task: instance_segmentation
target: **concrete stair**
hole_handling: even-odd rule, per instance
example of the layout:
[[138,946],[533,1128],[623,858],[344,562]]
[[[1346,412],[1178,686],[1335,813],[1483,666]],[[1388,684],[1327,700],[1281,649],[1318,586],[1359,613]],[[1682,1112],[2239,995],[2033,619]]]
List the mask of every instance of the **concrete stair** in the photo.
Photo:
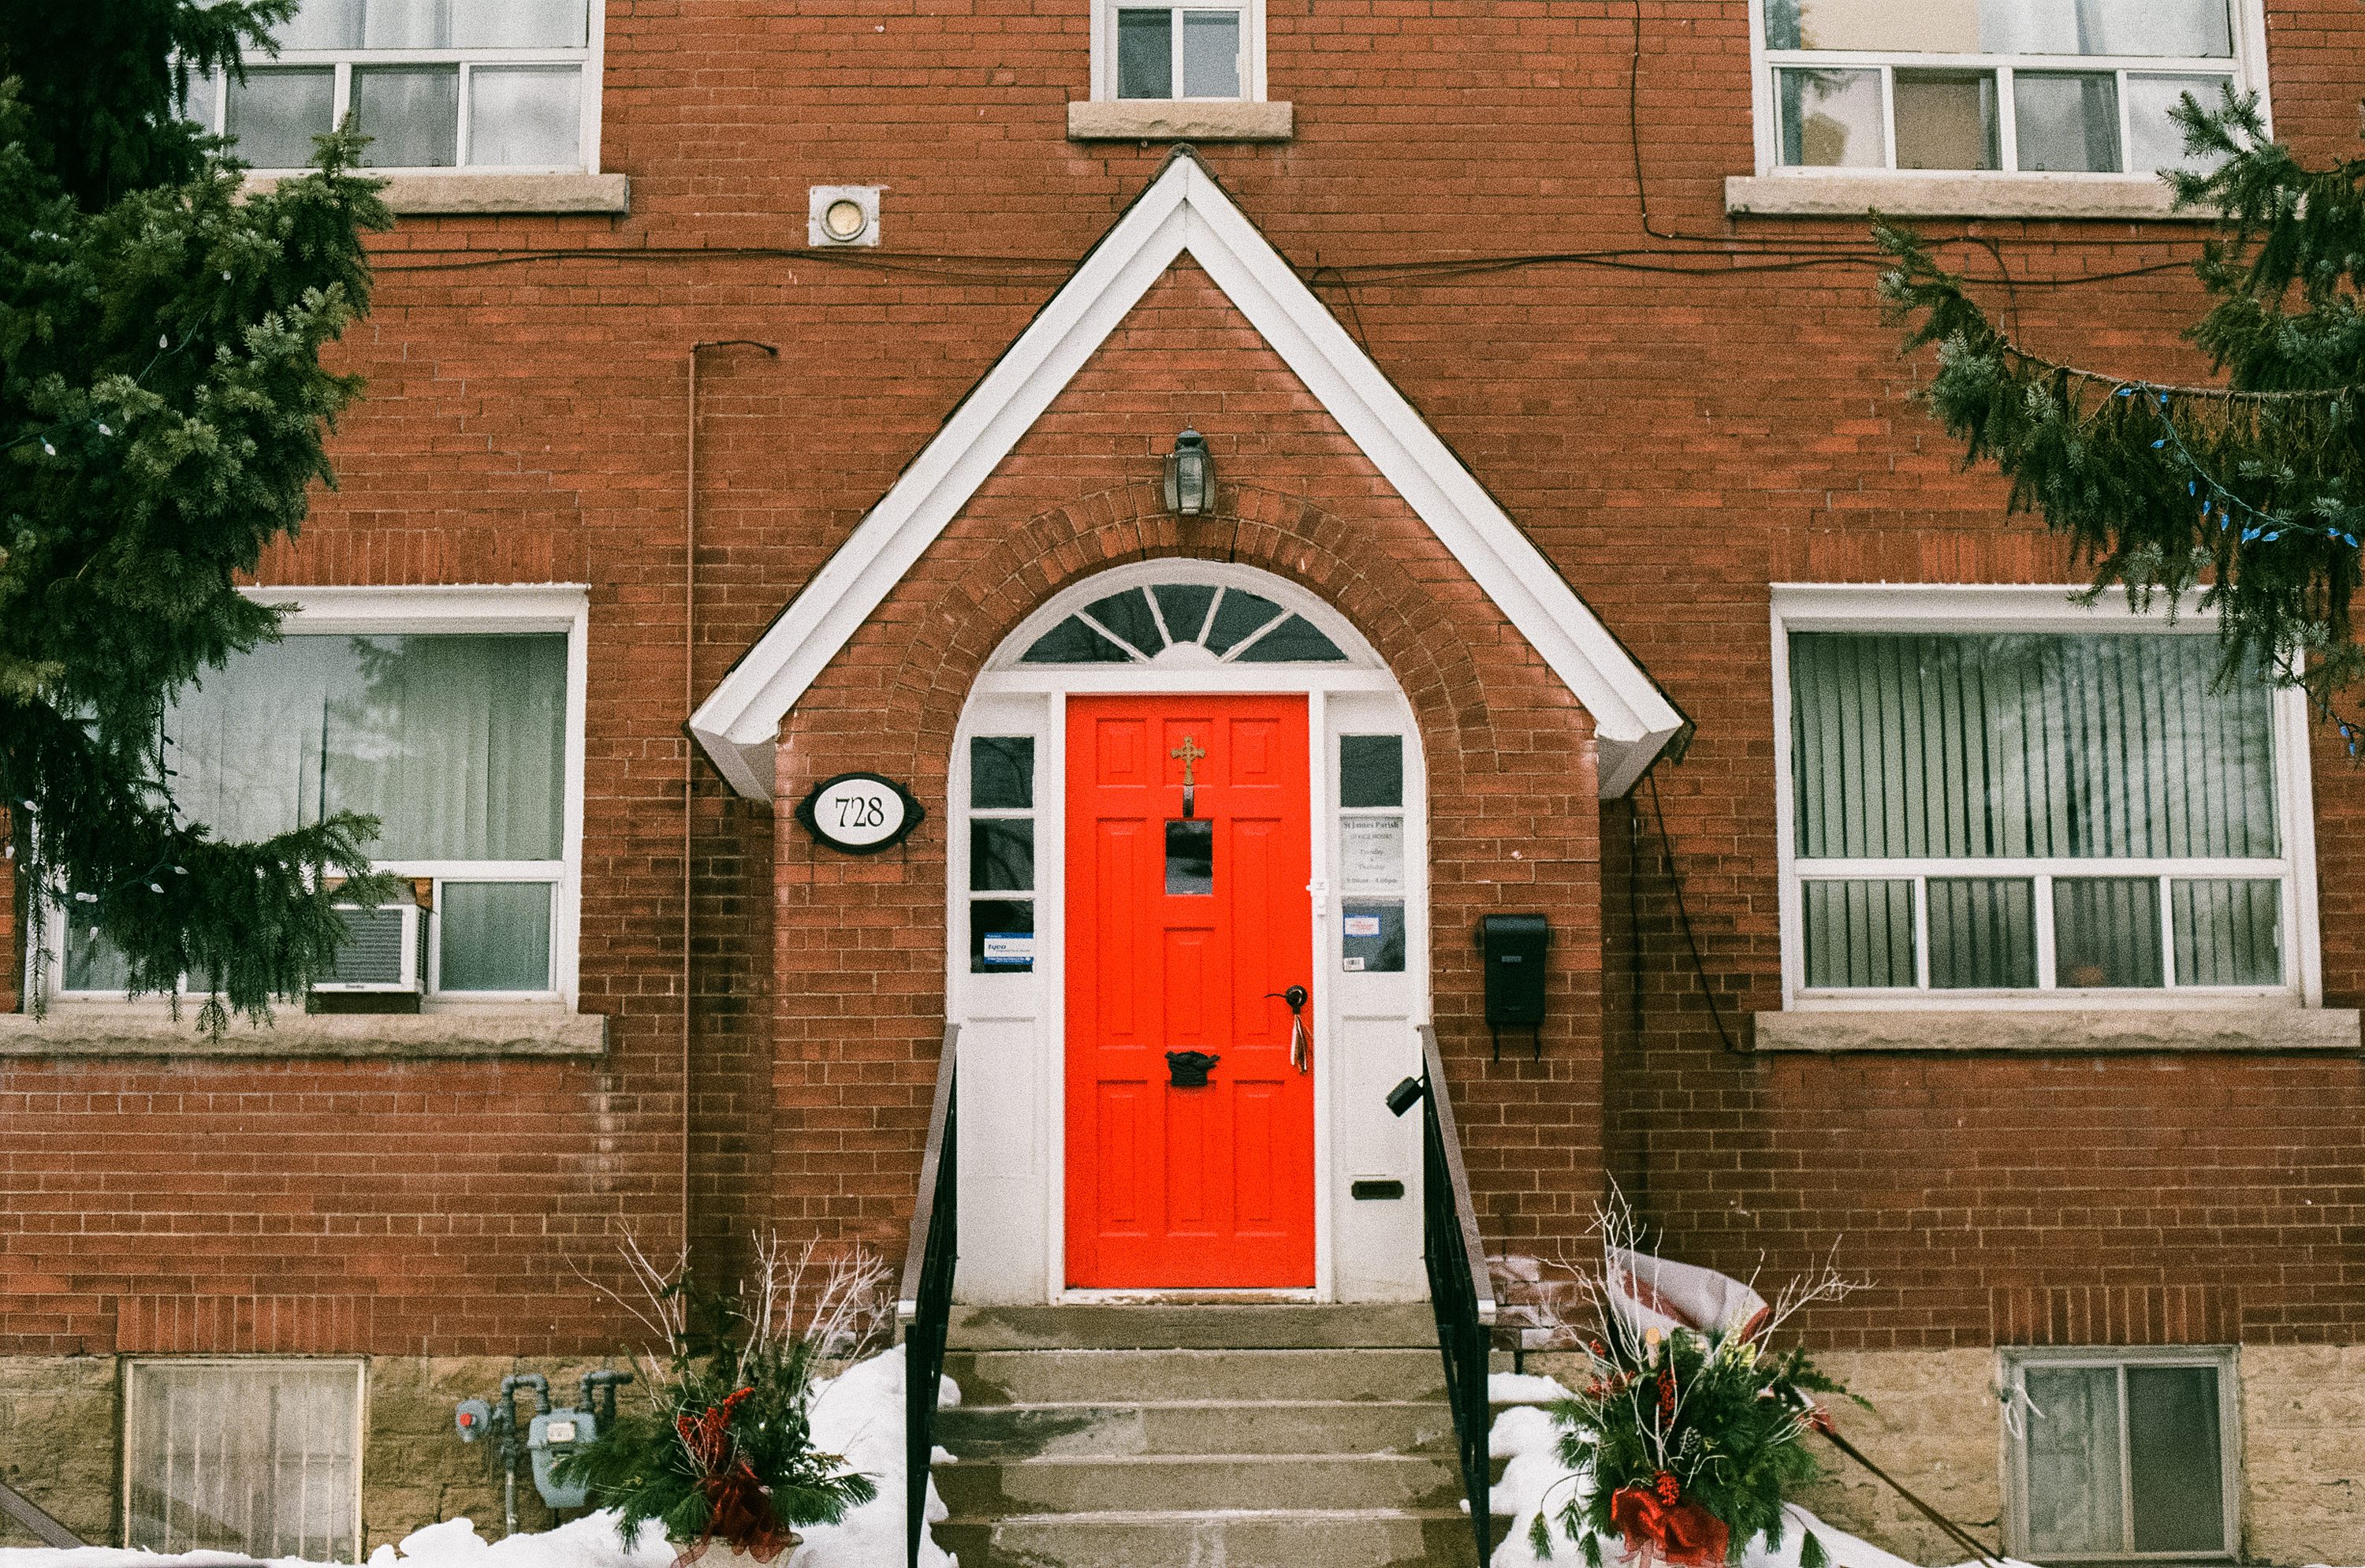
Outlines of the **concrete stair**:
[[962,1388],[961,1406],[940,1412],[936,1441],[955,1457],[934,1471],[950,1515],[935,1537],[968,1568],[1474,1568],[1476,1553],[1466,1515],[1429,1307],[1213,1305],[956,1309],[946,1371]]

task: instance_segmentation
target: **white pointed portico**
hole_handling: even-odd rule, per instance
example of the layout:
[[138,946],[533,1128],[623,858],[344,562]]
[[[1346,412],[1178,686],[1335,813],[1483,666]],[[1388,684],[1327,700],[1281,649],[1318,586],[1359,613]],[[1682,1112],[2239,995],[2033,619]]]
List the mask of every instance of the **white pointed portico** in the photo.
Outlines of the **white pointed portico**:
[[773,744],[785,715],[1146,292],[1186,253],[1253,326],[1586,708],[1596,726],[1602,796],[1622,795],[1683,725],[1682,716],[1192,154],[1182,149],[1096,246],[840,548],[697,710],[689,727],[722,773],[743,796],[768,800],[774,790]]

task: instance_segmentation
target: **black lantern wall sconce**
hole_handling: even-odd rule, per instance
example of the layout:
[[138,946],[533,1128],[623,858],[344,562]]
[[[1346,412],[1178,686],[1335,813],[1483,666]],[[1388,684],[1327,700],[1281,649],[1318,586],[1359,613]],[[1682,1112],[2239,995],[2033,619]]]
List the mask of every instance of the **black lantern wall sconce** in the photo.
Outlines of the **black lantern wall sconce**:
[[1214,475],[1212,458],[1205,437],[1188,426],[1176,436],[1174,448],[1165,460],[1164,496],[1167,510],[1183,516],[1198,516],[1209,510],[1214,497]]

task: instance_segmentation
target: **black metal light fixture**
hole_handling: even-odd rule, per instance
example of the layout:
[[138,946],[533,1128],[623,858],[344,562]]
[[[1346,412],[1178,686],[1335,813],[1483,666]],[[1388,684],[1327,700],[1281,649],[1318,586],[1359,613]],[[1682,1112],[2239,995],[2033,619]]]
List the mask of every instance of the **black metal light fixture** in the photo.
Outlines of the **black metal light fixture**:
[[1206,512],[1212,501],[1214,487],[1213,462],[1205,437],[1188,426],[1176,436],[1174,450],[1166,458],[1164,486],[1167,510],[1179,515],[1193,516]]

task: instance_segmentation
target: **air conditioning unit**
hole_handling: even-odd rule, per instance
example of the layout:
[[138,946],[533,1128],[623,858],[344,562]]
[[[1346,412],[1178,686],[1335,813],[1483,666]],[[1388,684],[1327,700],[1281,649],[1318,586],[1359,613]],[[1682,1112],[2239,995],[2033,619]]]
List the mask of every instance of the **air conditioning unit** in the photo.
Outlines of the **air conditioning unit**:
[[336,905],[348,928],[348,937],[337,953],[331,973],[313,981],[313,991],[321,993],[420,993],[425,987],[426,913],[407,898],[374,908]]

